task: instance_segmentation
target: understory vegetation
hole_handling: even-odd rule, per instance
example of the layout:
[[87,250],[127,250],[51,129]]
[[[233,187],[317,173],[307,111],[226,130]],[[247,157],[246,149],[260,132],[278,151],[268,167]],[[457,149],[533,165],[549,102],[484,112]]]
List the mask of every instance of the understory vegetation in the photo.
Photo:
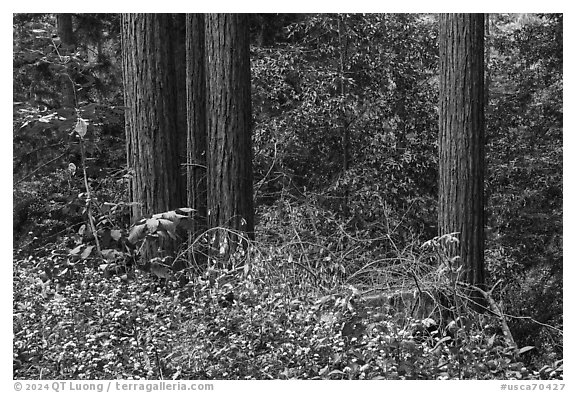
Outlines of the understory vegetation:
[[[125,146],[118,15],[75,14],[76,49],[65,57],[54,38],[56,28],[53,14],[19,14],[14,16],[13,355],[14,379],[559,379],[563,378],[562,151],[562,14],[493,14],[487,39],[489,92],[486,120],[487,143],[486,194],[487,220],[485,254],[487,285],[480,295],[490,311],[478,313],[478,289],[460,284],[458,271],[444,252],[447,243],[458,240],[437,233],[437,21],[434,15],[408,14],[299,15],[259,14],[252,17],[251,38],[256,238],[234,256],[228,270],[218,264],[218,250],[206,250],[214,229],[184,243],[175,258],[186,268],[173,272],[162,257],[141,265],[138,250],[162,236],[186,239],[186,229],[195,213],[184,207],[130,223]],[[75,81],[78,108],[62,107],[62,75]],[[193,262],[197,252],[209,253],[207,265]],[[345,95],[338,72],[346,68]],[[343,148],[343,131],[350,138]]]
[[[228,379],[310,379],[554,379],[563,376],[562,365],[553,348],[515,347],[505,340],[499,316],[475,313],[466,306],[466,291],[455,286],[447,274],[429,263],[441,248],[441,239],[436,239],[423,249],[394,249],[395,257],[377,259],[365,255],[366,262],[356,265],[347,261],[363,257],[350,251],[333,251],[320,245],[327,239],[300,240],[299,230],[276,245],[253,243],[247,255],[237,255],[243,262],[241,273],[212,269],[191,281],[151,268],[152,273],[118,264],[104,264],[93,258],[82,258],[83,251],[52,253],[43,257],[15,258],[14,351],[15,376],[19,378],[63,379]],[[553,344],[557,332],[549,325]]]

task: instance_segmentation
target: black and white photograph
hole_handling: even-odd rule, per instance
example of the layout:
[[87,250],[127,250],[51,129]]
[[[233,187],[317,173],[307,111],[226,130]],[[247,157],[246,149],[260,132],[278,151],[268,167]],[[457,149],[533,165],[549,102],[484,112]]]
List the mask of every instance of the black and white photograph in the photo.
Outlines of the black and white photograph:
[[493,381],[492,390],[564,390],[563,193],[563,36],[563,13],[342,13],[66,13],[13,13],[12,155],[13,172],[12,311],[12,387],[17,390],[74,391],[218,391],[218,381],[382,381],[368,390],[386,392],[388,381]]

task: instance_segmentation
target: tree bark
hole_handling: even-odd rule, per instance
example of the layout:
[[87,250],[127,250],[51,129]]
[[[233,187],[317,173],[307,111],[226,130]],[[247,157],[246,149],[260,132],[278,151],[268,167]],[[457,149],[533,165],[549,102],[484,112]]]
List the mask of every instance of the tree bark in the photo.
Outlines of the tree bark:
[[250,238],[254,237],[253,183],[251,129],[252,125],[248,18],[246,14],[206,14],[207,94],[208,164],[208,227],[225,227],[243,232]]
[[484,259],[484,205],[483,201],[484,169],[484,14],[441,14],[440,19],[440,34],[439,38],[440,60],[439,165],[439,211],[438,215],[440,235],[455,232],[459,233],[459,248],[455,245],[449,248],[449,257],[460,256],[459,263],[463,268],[461,279],[467,283],[482,287],[485,278]]
[[[187,64],[186,76],[187,98],[187,121],[188,125],[187,142],[187,190],[188,206],[195,210],[190,242],[192,242],[207,229],[207,164],[206,159],[207,153],[206,96],[205,47],[205,31],[204,14],[186,14],[186,48]],[[195,247],[198,252],[192,252],[191,256],[198,266],[204,267],[206,259],[198,243]]]
[[67,45],[74,45],[75,43],[73,31],[72,14],[62,13],[56,15],[58,35],[62,44]]
[[186,47],[186,14],[173,14],[171,19],[172,25],[171,29],[173,46],[173,55],[174,69],[176,81],[177,107],[177,118],[176,123],[179,137],[177,138],[184,143],[178,143],[178,160],[182,165],[179,172],[181,174],[183,184],[186,184],[187,174],[184,165],[187,159],[187,143],[183,142],[187,140],[188,129],[187,124],[187,90],[186,86],[187,76]]
[[[62,46],[60,50],[63,55],[73,52],[75,46],[75,42],[73,28],[72,14],[56,14],[57,30]],[[62,94],[62,106],[65,108],[76,108],[76,93],[73,78],[70,72],[66,72],[61,78]],[[71,70],[68,67],[67,70]]]
[[[128,168],[131,172],[130,189],[130,199],[138,204],[132,207],[132,217],[134,221],[141,217],[181,207],[184,201],[185,188],[180,173],[180,163],[178,159],[178,143],[182,143],[177,130],[177,96],[170,27],[170,14],[122,14],[122,57],[126,112],[125,113]],[[141,257],[145,262],[157,254],[157,247],[149,246]],[[176,243],[167,241],[159,245],[168,255],[175,250]]]

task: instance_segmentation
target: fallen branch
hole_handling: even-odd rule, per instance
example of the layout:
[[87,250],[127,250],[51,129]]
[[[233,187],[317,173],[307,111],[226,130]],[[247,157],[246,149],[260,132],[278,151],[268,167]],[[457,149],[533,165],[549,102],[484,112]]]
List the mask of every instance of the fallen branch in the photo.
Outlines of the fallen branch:
[[476,286],[466,283],[458,281],[457,284],[474,290],[481,294],[487,301],[491,312],[499,318],[500,322],[500,326],[502,330],[504,337],[505,343],[510,347],[516,349],[518,348],[515,342],[506,320],[505,315],[500,309],[496,302],[492,296],[492,292],[500,282],[500,280],[487,292]]

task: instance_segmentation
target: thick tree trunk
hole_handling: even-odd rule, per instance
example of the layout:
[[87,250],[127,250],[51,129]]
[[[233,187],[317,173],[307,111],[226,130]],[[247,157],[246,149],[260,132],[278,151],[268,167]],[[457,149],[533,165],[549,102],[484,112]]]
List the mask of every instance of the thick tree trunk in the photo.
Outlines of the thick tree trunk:
[[[74,51],[75,41],[73,31],[73,27],[72,14],[56,14],[57,29],[58,35],[63,46],[60,50],[62,55],[65,55]],[[70,72],[65,73],[61,78],[62,94],[62,106],[66,108],[74,108],[76,105],[76,93],[73,78]]]
[[[188,133],[187,138],[187,174],[188,206],[195,209],[190,241],[192,242],[203,232],[207,229],[207,165],[206,161],[207,155],[206,99],[205,47],[205,26],[203,14],[186,14],[186,45],[187,67],[186,76]],[[204,267],[206,259],[201,248],[201,244],[196,244],[190,255],[199,267]]]
[[182,165],[179,172],[181,174],[183,184],[186,184],[187,174],[185,169],[185,165],[187,158],[187,143],[183,142],[187,140],[188,129],[187,124],[187,91],[186,87],[187,75],[186,50],[186,14],[173,14],[171,19],[172,25],[171,30],[172,34],[174,71],[176,79],[177,111],[177,118],[176,122],[179,137],[177,138],[182,142],[178,144],[178,160]]
[[64,13],[65,14],[58,14],[56,15],[58,35],[60,39],[62,44],[67,45],[74,45],[75,43],[73,31],[72,14],[68,14]]
[[441,14],[440,19],[440,34],[439,38],[440,58],[439,187],[439,231],[441,235],[455,232],[459,233],[459,247],[454,246],[450,251],[451,256],[459,255],[463,271],[461,279],[473,285],[482,286],[484,282],[484,214],[483,195],[484,175],[484,14]]
[[252,125],[248,17],[244,14],[206,14],[207,94],[208,160],[208,218],[209,228],[222,227],[231,228],[242,232],[252,239],[254,234],[253,187],[251,129]]
[[[179,137],[177,130],[177,99],[170,26],[170,14],[122,14],[122,53],[126,114],[126,134],[128,167],[131,172],[130,199],[138,204],[132,208],[132,219],[136,219],[183,206],[185,190],[180,172],[180,163],[178,159],[178,144],[183,142]],[[168,241],[160,245],[168,255],[174,250],[175,244]],[[143,256],[144,261],[155,255],[157,248],[149,247]]]

